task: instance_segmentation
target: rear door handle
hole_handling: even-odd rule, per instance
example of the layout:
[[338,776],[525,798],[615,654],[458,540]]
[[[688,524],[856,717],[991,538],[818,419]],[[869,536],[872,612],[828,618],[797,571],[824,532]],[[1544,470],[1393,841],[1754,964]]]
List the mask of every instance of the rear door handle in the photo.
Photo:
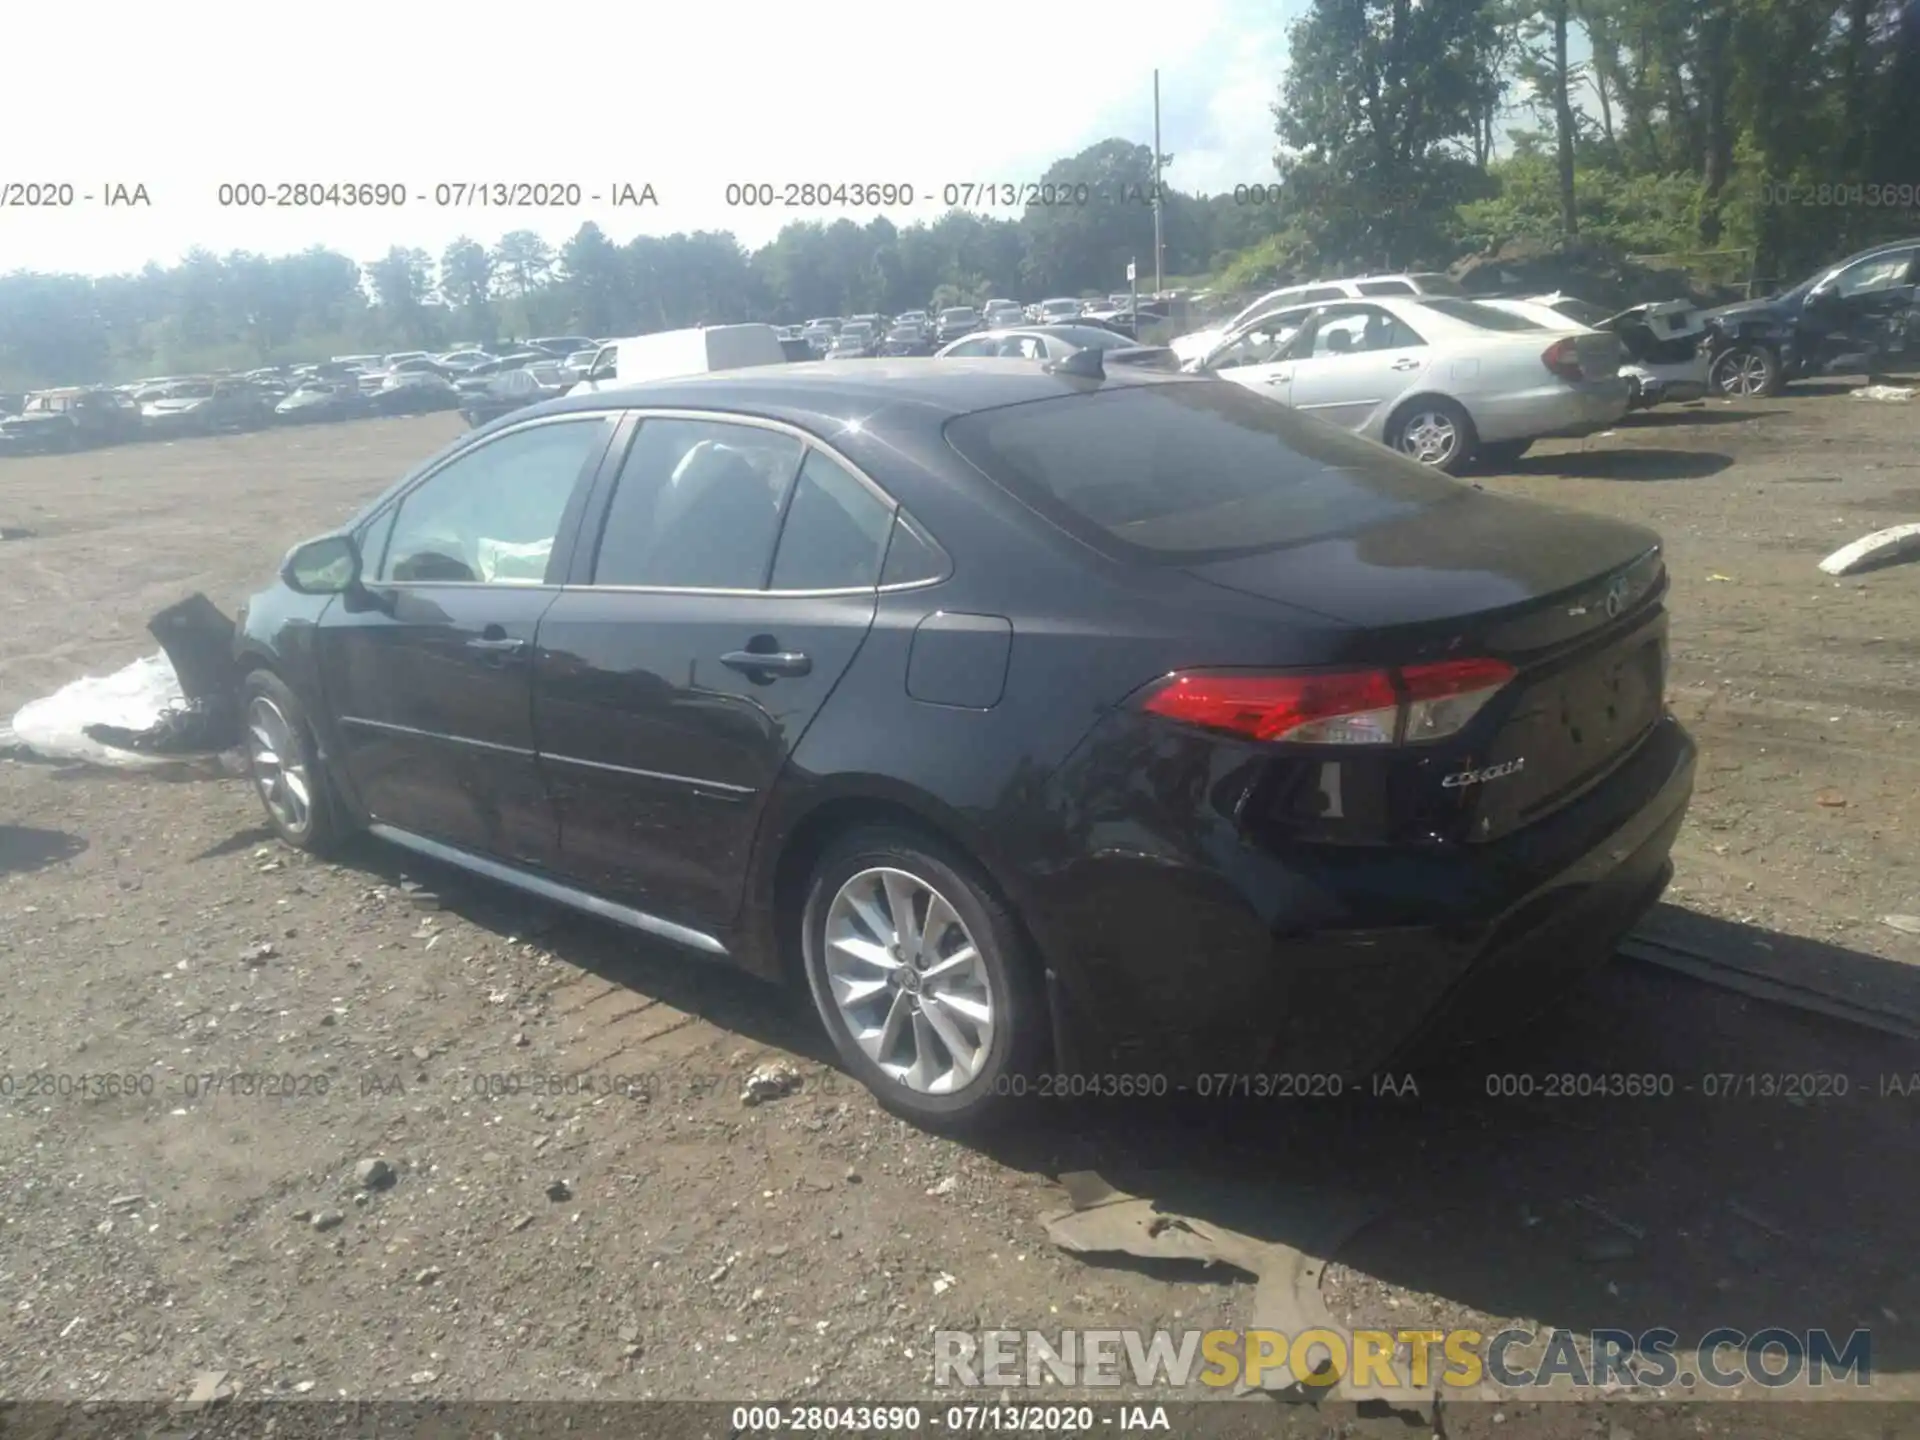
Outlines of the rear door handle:
[[733,651],[721,656],[721,664],[750,675],[757,673],[793,676],[803,676],[811,672],[811,660],[807,654],[796,652]]
[[1288,383],[1291,378],[1290,373],[1279,373],[1268,377],[1264,383],[1271,385],[1276,385]]
[[520,654],[526,649],[527,643],[525,639],[506,637],[483,637],[466,640],[467,648],[480,652],[502,654]]
[[1398,371],[1408,371],[1420,368],[1422,361],[1409,357],[1397,360],[1391,364],[1391,369]]

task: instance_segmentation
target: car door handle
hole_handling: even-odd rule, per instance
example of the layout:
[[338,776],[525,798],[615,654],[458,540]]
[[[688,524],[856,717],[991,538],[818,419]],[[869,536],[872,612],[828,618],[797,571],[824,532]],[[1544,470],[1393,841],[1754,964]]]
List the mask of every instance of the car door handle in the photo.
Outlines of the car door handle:
[[1272,375],[1267,378],[1264,383],[1271,385],[1276,385],[1290,382],[1291,376],[1289,371]]
[[795,652],[749,651],[729,652],[721,656],[721,663],[735,670],[750,674],[758,673],[792,676],[803,676],[811,672],[811,660],[807,654]]
[[525,639],[506,637],[483,637],[466,640],[467,648],[481,652],[511,655],[521,653],[526,649],[527,643]]
[[1422,362],[1414,358],[1406,357],[1393,362],[1390,368],[1397,371],[1408,371],[1420,368]]

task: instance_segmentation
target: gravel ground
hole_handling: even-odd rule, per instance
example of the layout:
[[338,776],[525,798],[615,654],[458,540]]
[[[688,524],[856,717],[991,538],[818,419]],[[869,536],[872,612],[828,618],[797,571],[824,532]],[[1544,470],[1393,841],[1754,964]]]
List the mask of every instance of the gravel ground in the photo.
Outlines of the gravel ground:
[[[932,1329],[1245,1325],[1253,1286],[1236,1272],[1085,1262],[1052,1248],[1038,1220],[1062,1202],[1055,1176],[1082,1168],[1202,1215],[1249,1188],[1316,1182],[1367,1189],[1386,1209],[1330,1266],[1324,1295],[1343,1323],[1495,1329],[1512,1320],[1586,1328],[1871,1327],[1879,1390],[1920,1370],[1917,1048],[1621,962],[1594,979],[1557,1026],[1417,1080],[1419,1093],[1318,1104],[1049,1104],[994,1142],[966,1147],[899,1124],[832,1069],[802,1002],[619,933],[364,844],[330,865],[277,848],[240,781],[130,777],[0,761],[0,1291],[0,1398],[182,1399],[210,1371],[241,1395],[371,1399],[893,1398],[929,1394]],[[1651,522],[1671,547],[1675,703],[1703,742],[1703,772],[1669,904],[1754,946],[1813,955],[1833,984],[1865,996],[1912,982],[1920,944],[1879,917],[1917,913],[1920,564],[1834,582],[1814,562],[1864,531],[1920,515],[1914,406],[1814,395],[1659,412],[1581,445],[1552,444],[1488,486]],[[230,608],[261,583],[289,542],[331,524],[458,428],[432,416],[0,463],[1,566],[0,712],[150,651],[147,616],[196,588]],[[1490,1073],[1671,1074],[1667,1098],[1575,1101],[1488,1095]],[[1714,1075],[1826,1074],[1819,1096],[1722,1098]],[[799,1088],[755,1106],[741,1103],[746,1076],[770,1060],[792,1066]],[[1596,1410],[1548,1406],[1535,1431],[1608,1433]]]

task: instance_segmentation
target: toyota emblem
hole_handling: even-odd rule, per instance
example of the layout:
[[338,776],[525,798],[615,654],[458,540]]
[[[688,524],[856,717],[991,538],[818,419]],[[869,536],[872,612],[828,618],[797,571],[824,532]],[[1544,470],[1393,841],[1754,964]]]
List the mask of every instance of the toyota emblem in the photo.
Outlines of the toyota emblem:
[[1605,611],[1608,618],[1617,618],[1625,607],[1628,593],[1628,582],[1624,577],[1615,581],[1606,594],[1604,602]]

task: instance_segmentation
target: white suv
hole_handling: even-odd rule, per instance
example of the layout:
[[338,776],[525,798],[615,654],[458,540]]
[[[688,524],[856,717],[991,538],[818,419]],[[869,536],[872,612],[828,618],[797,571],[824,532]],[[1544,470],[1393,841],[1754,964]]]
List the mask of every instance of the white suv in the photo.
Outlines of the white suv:
[[1465,296],[1464,289],[1444,273],[1416,272],[1364,276],[1293,285],[1261,296],[1224,323],[1176,338],[1169,345],[1180,362],[1185,363],[1204,356],[1227,335],[1261,313],[1298,304],[1316,304],[1342,300],[1396,296]]

